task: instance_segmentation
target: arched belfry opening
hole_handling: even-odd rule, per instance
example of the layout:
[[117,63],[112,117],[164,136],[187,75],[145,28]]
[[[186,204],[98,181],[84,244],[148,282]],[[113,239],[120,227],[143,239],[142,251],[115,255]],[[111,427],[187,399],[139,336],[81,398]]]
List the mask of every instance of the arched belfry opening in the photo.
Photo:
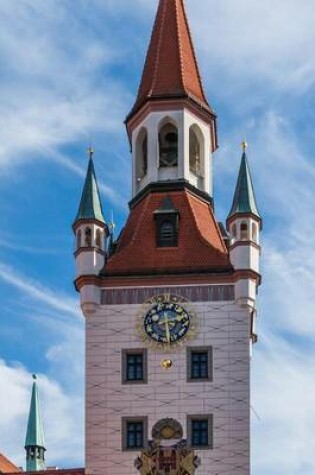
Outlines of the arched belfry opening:
[[172,122],[168,121],[162,125],[159,131],[159,167],[174,167],[178,165],[178,130],[176,126]]
[[190,127],[189,132],[189,167],[191,172],[199,176],[203,176],[204,162],[204,158],[203,154],[204,148],[204,142],[203,135],[199,127],[195,124]]
[[142,128],[139,133],[136,142],[136,172],[138,180],[143,178],[147,175],[148,167],[148,136],[146,128]]

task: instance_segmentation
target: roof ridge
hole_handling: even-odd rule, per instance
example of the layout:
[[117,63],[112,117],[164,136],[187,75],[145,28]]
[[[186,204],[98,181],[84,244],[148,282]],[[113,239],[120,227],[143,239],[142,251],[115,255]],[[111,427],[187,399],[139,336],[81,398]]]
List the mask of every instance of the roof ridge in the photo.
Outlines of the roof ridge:
[[[209,103],[208,102],[206,98],[204,90],[201,76],[198,62],[194,47],[193,40],[190,27],[187,16],[185,7],[184,0],[178,0],[181,2],[182,6],[182,10],[185,23],[187,30],[192,52],[196,70],[197,75],[203,98],[203,99],[207,105]],[[183,79],[184,77],[185,76],[183,72]]]
[[[157,46],[157,50],[155,59],[154,70],[153,79],[151,89],[149,94],[147,95],[151,95],[152,91],[153,91],[156,84],[158,71],[159,61],[161,50],[161,46],[163,35],[165,24],[166,3],[166,1],[164,0],[164,1],[163,5],[162,3],[163,9],[161,9],[161,15],[162,19],[161,24]],[[154,33],[155,25],[154,26],[152,32],[153,33]],[[159,15],[158,14],[156,19],[158,22],[158,19]],[[150,49],[149,47],[148,52],[148,54]]]
[[185,71],[183,61],[182,43],[181,32],[179,24],[179,17],[178,4],[178,0],[175,0],[175,8],[176,18],[177,36],[178,40],[179,54],[180,68],[181,72],[180,79],[183,89],[186,90],[184,77],[185,75]]

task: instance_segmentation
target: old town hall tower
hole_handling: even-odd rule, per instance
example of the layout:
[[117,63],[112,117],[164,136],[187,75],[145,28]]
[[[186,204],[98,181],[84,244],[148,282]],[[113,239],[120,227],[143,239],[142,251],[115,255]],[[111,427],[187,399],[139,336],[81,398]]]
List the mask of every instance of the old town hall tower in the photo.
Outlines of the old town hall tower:
[[125,226],[116,241],[104,216],[91,153],[87,175],[77,216],[73,226],[76,238],[76,287],[81,295],[81,305],[86,321],[86,470],[88,475],[176,474],[181,475],[250,475],[250,346],[255,340],[255,300],[260,281],[259,268],[261,219],[258,211],[244,143],[240,169],[230,213],[225,226],[217,221],[214,213],[212,155],[217,148],[216,117],[206,98],[199,72],[184,6],[182,0],[160,0],[137,97],[126,122],[132,153],[132,198],[129,204],[130,210]]

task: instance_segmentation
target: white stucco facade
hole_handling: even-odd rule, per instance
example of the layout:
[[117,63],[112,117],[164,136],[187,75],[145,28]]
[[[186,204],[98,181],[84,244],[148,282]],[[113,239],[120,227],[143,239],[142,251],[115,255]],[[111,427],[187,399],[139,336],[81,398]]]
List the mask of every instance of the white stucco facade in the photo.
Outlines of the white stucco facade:
[[[197,315],[197,335],[171,352],[152,349],[144,343],[138,330],[139,316],[143,310],[142,305],[100,305],[100,300],[92,307],[86,307],[86,465],[87,475],[135,475],[139,473],[133,465],[139,451],[124,451],[122,447],[122,418],[145,417],[148,422],[147,438],[151,439],[151,431],[154,424],[163,418],[172,417],[182,425],[184,438],[187,438],[187,417],[196,415],[213,417],[213,448],[196,451],[201,460],[201,465],[195,472],[199,475],[219,474],[224,475],[249,475],[250,413],[250,358],[249,354],[250,326],[250,308],[230,301],[191,302],[190,306]],[[187,376],[187,349],[211,346],[213,354],[213,380],[204,382],[189,382]],[[143,384],[122,384],[122,351],[147,348],[147,382]],[[165,358],[171,359],[174,365],[166,371],[161,364]],[[91,295],[91,289],[81,294]],[[95,299],[100,299],[100,294],[94,293]]]

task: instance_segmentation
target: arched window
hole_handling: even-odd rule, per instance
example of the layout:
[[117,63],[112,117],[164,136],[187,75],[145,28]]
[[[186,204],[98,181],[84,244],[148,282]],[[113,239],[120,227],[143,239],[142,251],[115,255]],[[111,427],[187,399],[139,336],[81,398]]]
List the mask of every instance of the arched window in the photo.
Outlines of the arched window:
[[171,123],[167,123],[160,129],[159,136],[159,167],[172,167],[178,165],[178,132],[176,126]]
[[82,234],[80,228],[77,232],[76,237],[76,248],[77,250],[80,249],[82,240]]
[[100,229],[97,229],[96,232],[96,236],[95,241],[96,247],[100,248],[101,250],[102,248],[102,233]]
[[190,127],[189,134],[189,161],[190,171],[198,175],[202,174],[202,134],[199,128],[195,125]]
[[257,225],[258,224],[254,223],[252,225],[252,238],[253,242],[258,243],[258,230]]
[[249,239],[248,232],[248,226],[246,222],[242,222],[240,227],[241,235],[241,240],[247,240]]
[[148,162],[148,140],[147,133],[146,129],[142,128],[137,138],[136,149],[136,167],[137,179],[141,179],[147,174]]
[[85,237],[84,242],[85,246],[90,247],[92,246],[92,232],[90,227],[86,227],[85,230]]

